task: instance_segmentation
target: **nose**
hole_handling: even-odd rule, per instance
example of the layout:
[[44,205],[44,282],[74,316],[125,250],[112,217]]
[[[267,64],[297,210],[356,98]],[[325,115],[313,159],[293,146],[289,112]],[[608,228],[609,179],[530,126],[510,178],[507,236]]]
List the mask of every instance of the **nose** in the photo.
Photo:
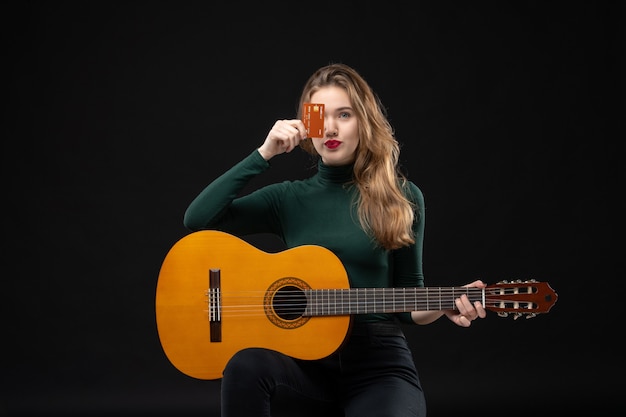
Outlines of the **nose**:
[[337,130],[336,126],[334,122],[331,118],[329,118],[325,120],[324,131],[325,129],[325,135],[328,136],[336,136],[337,134]]

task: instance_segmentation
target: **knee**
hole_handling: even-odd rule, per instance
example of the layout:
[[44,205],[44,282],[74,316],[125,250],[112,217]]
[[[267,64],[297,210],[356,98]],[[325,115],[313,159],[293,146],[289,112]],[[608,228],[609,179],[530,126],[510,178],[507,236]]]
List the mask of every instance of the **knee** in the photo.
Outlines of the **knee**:
[[277,353],[269,350],[258,348],[248,348],[237,352],[232,357],[228,362],[224,371],[224,377],[240,381],[258,380],[259,377],[266,376],[271,373],[272,369],[276,370]]

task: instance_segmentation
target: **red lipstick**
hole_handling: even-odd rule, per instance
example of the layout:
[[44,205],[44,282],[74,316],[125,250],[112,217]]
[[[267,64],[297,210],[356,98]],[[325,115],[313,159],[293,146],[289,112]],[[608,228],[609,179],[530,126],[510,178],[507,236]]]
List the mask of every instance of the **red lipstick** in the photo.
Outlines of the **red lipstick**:
[[341,142],[336,140],[329,140],[324,143],[324,144],[327,148],[332,149],[334,149],[341,145]]

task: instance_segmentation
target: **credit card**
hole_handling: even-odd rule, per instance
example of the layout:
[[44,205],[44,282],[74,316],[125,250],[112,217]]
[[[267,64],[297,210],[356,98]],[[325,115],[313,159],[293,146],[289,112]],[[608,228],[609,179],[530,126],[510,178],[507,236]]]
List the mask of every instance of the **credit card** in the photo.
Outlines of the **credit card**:
[[324,104],[316,103],[303,103],[303,111],[302,120],[307,130],[307,137],[312,138],[322,138],[324,135]]

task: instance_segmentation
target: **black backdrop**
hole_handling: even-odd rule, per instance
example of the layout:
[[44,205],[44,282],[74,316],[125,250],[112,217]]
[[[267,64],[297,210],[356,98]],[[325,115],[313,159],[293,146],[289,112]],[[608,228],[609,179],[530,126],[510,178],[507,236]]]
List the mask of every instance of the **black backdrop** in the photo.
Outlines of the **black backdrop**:
[[[3,301],[2,415],[219,415],[219,381],[192,380],[172,367],[161,350],[154,318],[154,295],[160,264],[170,247],[188,232],[181,226],[184,208],[207,183],[259,145],[276,118],[293,118],[300,87],[313,70],[330,62],[344,62],[358,69],[379,93],[402,145],[404,168],[425,193],[428,213],[425,252],[427,286],[462,284],[480,278],[490,283],[505,279],[536,279],[550,282],[560,296],[552,311],[529,320],[502,318],[494,314],[464,330],[443,319],[430,326],[407,329],[433,417],[460,411],[473,415],[533,415],[557,411],[574,414],[607,409],[618,403],[617,370],[624,364],[617,340],[623,327],[620,295],[624,288],[623,248],[618,220],[623,211],[624,164],[623,95],[623,9],[600,2],[516,2],[402,2],[258,3],[238,2],[29,2],[3,12],[5,86],[7,90],[2,161],[5,194]],[[302,152],[275,158],[275,169],[250,186],[310,174]]]

